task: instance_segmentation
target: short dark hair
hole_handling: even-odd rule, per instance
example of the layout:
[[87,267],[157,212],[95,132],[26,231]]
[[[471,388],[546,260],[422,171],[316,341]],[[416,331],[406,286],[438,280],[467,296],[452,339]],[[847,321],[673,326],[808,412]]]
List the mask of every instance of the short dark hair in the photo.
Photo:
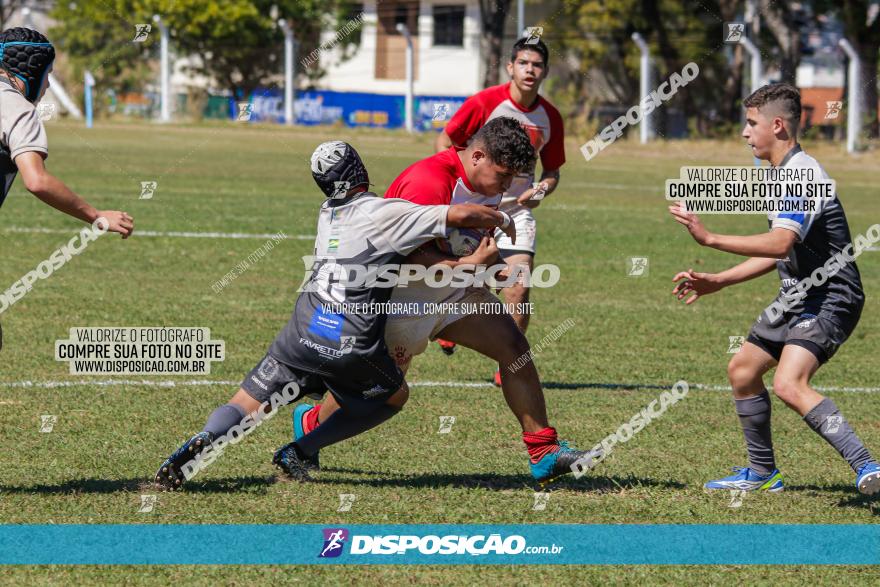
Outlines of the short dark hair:
[[517,120],[509,117],[498,117],[489,121],[476,132],[471,144],[484,150],[490,159],[497,164],[518,173],[530,172],[535,163],[536,154],[528,135]]
[[510,58],[511,63],[515,61],[520,51],[528,50],[538,52],[542,56],[545,68],[549,66],[549,51],[545,43],[540,39],[528,44],[527,45],[528,37],[524,37],[517,40],[514,44],[511,51]]
[[787,119],[795,131],[799,128],[801,116],[801,100],[799,90],[789,83],[773,83],[761,87],[743,100],[744,107],[749,108],[753,107],[759,110],[772,104],[778,107],[781,111],[783,118]]

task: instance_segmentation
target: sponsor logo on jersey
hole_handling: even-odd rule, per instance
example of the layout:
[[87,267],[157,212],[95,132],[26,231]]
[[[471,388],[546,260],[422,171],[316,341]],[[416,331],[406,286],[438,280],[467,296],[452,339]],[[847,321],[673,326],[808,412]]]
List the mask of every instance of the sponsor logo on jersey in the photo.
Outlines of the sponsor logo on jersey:
[[339,341],[344,321],[344,315],[325,312],[322,307],[318,306],[315,310],[312,315],[308,328],[309,332],[317,336],[331,340]]

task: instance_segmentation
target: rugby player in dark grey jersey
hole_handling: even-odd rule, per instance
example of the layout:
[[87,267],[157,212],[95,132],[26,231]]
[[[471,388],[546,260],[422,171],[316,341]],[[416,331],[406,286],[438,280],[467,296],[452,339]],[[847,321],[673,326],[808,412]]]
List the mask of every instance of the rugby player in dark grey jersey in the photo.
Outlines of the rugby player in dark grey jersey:
[[[734,468],[735,475],[707,482],[706,489],[783,491],[784,484],[775,462],[770,426],[771,404],[762,376],[775,366],[773,393],[802,416],[806,423],[839,452],[855,471],[857,490],[870,495],[880,491],[880,467],[857,437],[832,400],[822,396],[809,383],[820,366],[830,359],[857,326],[865,299],[846,216],[839,199],[818,200],[814,212],[774,213],[769,214],[770,232],[748,236],[721,235],[708,232],[696,216],[675,205],[669,208],[675,219],[685,226],[698,244],[750,258],[744,262],[718,274],[685,271],[675,274],[673,294],[690,304],[701,297],[777,269],[782,284],[776,300],[758,317],[741,349],[729,362],[728,373],[750,460],[748,467]],[[802,110],[798,90],[789,84],[771,84],[757,90],[745,100],[747,120],[743,133],[756,158],[769,161],[772,167],[783,169],[809,169],[817,180],[830,179],[822,167],[800,148],[796,138]]]
[[[276,451],[273,462],[295,479],[306,480],[320,449],[370,429],[395,415],[408,399],[408,389],[402,373],[389,354],[384,339],[387,314],[382,305],[390,300],[392,287],[376,287],[369,281],[354,283],[339,278],[343,272],[354,277],[354,268],[403,263],[407,255],[426,242],[445,236],[447,227],[501,229],[515,237],[515,228],[508,214],[481,205],[423,206],[401,199],[384,199],[368,191],[368,173],[355,149],[342,141],[320,144],[311,159],[313,177],[328,199],[320,209],[315,247],[315,261],[290,318],[257,366],[247,375],[231,401],[213,411],[204,428],[165,460],[156,474],[156,483],[174,490],[209,461],[202,453],[218,453],[227,442],[234,442],[274,410],[305,395],[321,395],[328,390],[341,407],[318,428]],[[498,252],[486,237],[476,253],[462,262],[483,264]]]

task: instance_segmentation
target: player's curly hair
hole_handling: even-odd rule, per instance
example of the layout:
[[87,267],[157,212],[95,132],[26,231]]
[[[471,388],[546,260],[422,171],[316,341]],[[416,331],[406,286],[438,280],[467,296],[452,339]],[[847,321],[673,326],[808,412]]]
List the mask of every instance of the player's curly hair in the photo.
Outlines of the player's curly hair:
[[518,173],[526,173],[533,169],[537,157],[528,135],[517,120],[509,117],[498,117],[489,121],[475,133],[472,144],[482,149],[494,163]]
[[789,83],[774,83],[765,85],[759,88],[743,100],[743,107],[748,108],[755,107],[759,110],[771,104],[777,107],[782,115],[791,125],[792,129],[796,131],[800,123],[801,115],[801,100],[799,90]]

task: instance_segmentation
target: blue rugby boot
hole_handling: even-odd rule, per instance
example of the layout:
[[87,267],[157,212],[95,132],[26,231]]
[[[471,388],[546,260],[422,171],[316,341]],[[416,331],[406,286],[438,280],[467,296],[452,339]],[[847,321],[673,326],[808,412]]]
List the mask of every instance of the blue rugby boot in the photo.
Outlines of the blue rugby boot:
[[856,486],[860,492],[866,495],[873,495],[880,491],[880,464],[870,461],[859,469],[856,481]]
[[579,464],[581,470],[593,468],[593,461],[598,461],[602,459],[602,450],[588,451],[581,451],[570,447],[566,441],[559,441],[559,450],[546,454],[536,463],[529,462],[531,473],[538,485],[543,488],[564,475],[575,472],[572,465]]
[[761,475],[747,467],[735,467],[731,469],[735,474],[724,478],[710,481],[705,484],[704,488],[710,490],[730,490],[779,492],[784,490],[784,485],[782,476],[778,469],[775,469],[766,475]]

